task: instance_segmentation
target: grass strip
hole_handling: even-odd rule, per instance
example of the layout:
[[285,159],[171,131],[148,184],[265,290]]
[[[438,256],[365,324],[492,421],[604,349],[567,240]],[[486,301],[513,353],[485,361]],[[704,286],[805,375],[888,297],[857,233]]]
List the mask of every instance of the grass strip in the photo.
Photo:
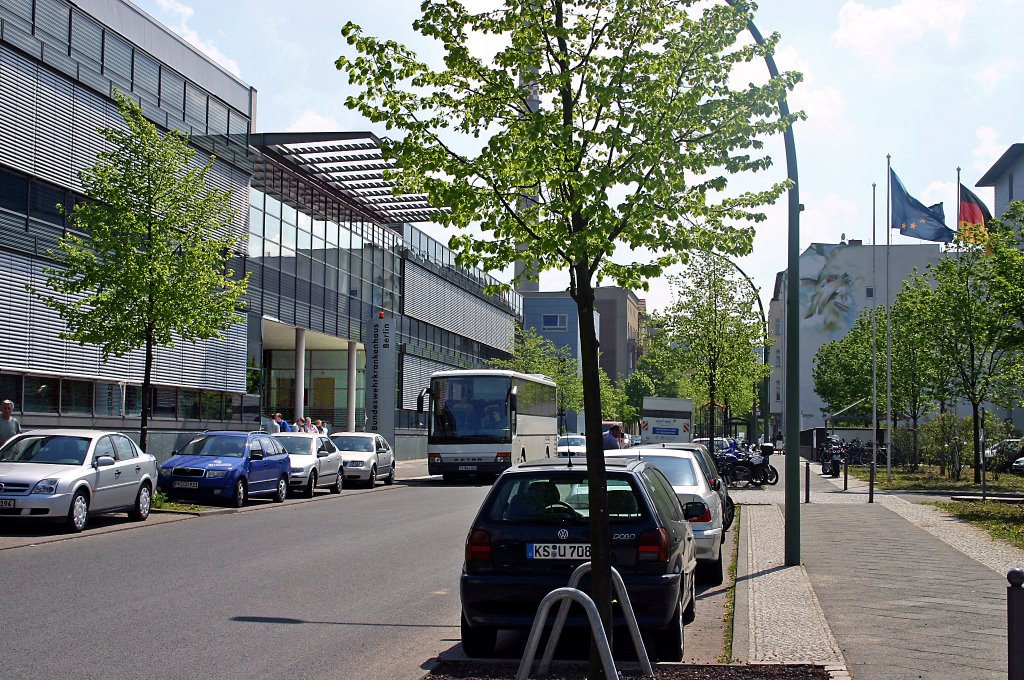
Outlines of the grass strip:
[[[887,482],[884,462],[876,468],[876,487],[881,490],[940,490],[981,492],[981,485],[973,483],[973,471],[965,467],[961,480],[955,480],[939,474],[937,466],[920,466],[915,473],[901,467],[894,467],[892,483]],[[1024,492],[1024,476],[1002,473],[995,480],[993,473],[987,472],[987,486],[989,492]],[[850,465],[849,475],[867,482],[869,478],[869,466],[858,466]]]
[[735,614],[736,582],[738,563],[739,530],[741,515],[741,506],[736,505],[733,526],[733,553],[729,568],[730,586],[727,595],[723,619],[724,623],[724,634],[723,651],[717,662],[727,664],[733,662],[732,648],[734,635],[733,630]]
[[196,504],[188,504],[168,501],[167,495],[159,491],[153,494],[152,501],[152,508],[162,510],[186,512],[199,512],[210,509],[209,507]]
[[1003,503],[991,501],[970,501],[968,502],[932,502],[931,504],[988,532],[994,539],[1008,542],[1018,548],[1024,549],[1024,505]]

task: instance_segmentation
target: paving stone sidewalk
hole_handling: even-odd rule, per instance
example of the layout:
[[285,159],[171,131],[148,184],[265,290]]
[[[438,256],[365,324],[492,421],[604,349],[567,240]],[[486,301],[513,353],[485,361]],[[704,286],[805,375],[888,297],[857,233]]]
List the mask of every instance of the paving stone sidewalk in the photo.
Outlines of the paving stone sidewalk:
[[[1006,678],[1006,567],[1024,563],[1024,552],[993,541],[973,527],[952,519],[935,508],[913,504],[893,495],[876,494],[874,504],[866,504],[866,490],[851,479],[850,491],[842,491],[842,480],[830,480],[812,472],[812,504],[801,504],[801,568],[782,568],[784,480],[777,487],[736,493],[746,516],[747,543],[741,546],[741,584],[745,584],[748,612],[737,611],[737,625],[747,625],[745,645],[751,661],[790,656],[789,660],[844,663],[855,680]],[[804,469],[801,464],[801,502]]]

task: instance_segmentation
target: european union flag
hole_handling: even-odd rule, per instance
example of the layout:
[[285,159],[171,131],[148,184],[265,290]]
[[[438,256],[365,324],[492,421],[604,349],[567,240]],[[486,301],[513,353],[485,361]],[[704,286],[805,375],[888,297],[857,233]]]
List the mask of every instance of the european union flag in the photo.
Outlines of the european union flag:
[[891,202],[892,216],[891,228],[900,230],[903,235],[925,240],[950,243],[954,238],[954,231],[945,226],[942,202],[926,208],[921,202],[909,195],[895,173],[890,169]]

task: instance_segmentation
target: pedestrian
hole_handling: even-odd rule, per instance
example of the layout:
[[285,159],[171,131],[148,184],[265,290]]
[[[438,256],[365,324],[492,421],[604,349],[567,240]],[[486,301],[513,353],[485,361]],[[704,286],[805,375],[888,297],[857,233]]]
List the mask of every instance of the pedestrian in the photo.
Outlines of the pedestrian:
[[8,399],[0,402],[0,445],[15,435],[21,433],[21,427],[19,421],[13,417],[14,403]]
[[301,431],[309,433],[317,433],[318,431],[316,427],[314,426],[310,417],[305,417],[304,420]]
[[315,422],[316,433],[317,432],[320,434],[327,434],[326,430],[323,425],[323,421],[321,419],[317,419]]
[[620,449],[619,441],[621,434],[621,428],[617,425],[613,425],[604,433],[603,440],[603,450]]
[[268,433],[276,433],[280,432],[280,428],[275,420],[273,415],[270,415],[266,420],[265,425],[261,419],[261,424]]
[[278,428],[278,432],[290,432],[291,428],[288,422],[283,419],[282,414],[278,412],[274,414],[274,421]]

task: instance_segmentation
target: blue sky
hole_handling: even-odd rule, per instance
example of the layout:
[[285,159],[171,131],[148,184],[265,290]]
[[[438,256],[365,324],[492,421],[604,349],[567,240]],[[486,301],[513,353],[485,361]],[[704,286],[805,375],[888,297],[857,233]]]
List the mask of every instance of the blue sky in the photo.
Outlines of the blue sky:
[[[877,183],[877,239],[884,244],[886,153],[908,191],[927,205],[943,200],[949,227],[955,226],[957,166],[964,184],[970,188],[1012,143],[1024,141],[1024,61],[1015,57],[1024,0],[762,0],[754,21],[763,34],[779,31],[782,39],[775,58],[781,69],[802,71],[805,79],[790,96],[790,109],[806,111],[808,119],[795,127],[801,202],[801,249],[811,242],[838,242],[842,235],[870,243],[872,235],[872,183]],[[344,48],[339,29],[350,20],[362,26],[366,33],[407,43],[429,60],[435,50],[410,28],[419,11],[420,0],[231,0],[135,0],[137,5],[258,90],[256,131],[365,130],[385,134],[343,106],[349,85],[333,64]],[[761,289],[767,305],[776,272],[785,268],[787,221],[785,197],[769,210],[769,222],[759,226],[752,255],[736,260]],[[781,138],[766,145],[776,164],[764,181],[785,178],[785,160]],[[655,281],[645,296],[651,309],[666,306],[671,294],[664,281]],[[564,289],[565,279],[557,273],[542,274],[541,289]],[[986,188],[974,190],[992,208],[992,191]],[[446,242],[445,233],[429,224],[420,227]],[[893,243],[917,242],[893,232]]]

